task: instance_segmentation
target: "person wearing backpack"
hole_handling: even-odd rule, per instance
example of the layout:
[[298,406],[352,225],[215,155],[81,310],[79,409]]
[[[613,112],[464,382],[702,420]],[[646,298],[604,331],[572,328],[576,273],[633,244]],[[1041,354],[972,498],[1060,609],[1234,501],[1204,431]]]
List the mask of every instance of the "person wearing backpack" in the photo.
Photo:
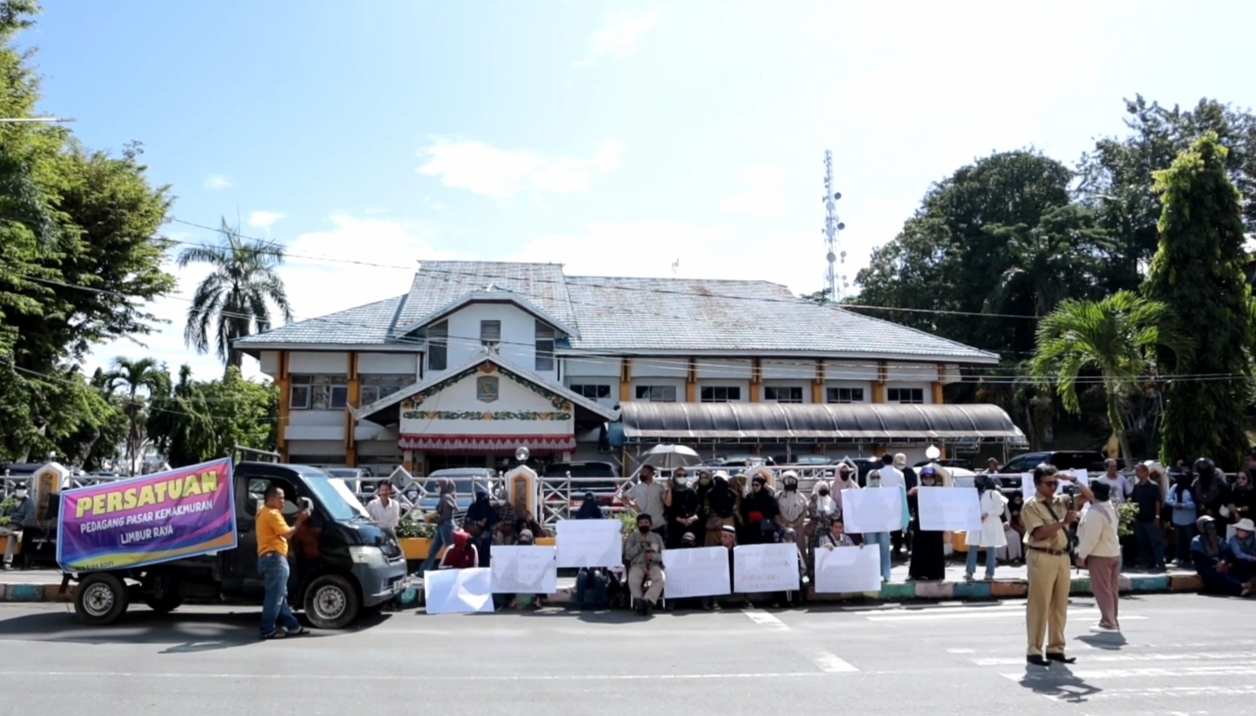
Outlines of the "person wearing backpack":
[[1079,527],[1078,566],[1089,570],[1093,594],[1101,616],[1099,623],[1093,630],[1100,632],[1120,632],[1118,615],[1121,550],[1117,529],[1118,519],[1110,500],[1111,486],[1097,481],[1091,487],[1093,502],[1083,515]]

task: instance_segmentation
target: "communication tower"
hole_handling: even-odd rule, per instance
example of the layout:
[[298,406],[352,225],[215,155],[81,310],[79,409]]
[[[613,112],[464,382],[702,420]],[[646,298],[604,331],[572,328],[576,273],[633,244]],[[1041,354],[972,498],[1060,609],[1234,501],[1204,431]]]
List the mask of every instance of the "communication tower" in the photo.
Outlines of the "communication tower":
[[841,193],[833,191],[832,158],[831,150],[826,150],[824,159],[825,167],[825,194],[823,199],[826,211],[824,231],[827,253],[826,257],[828,264],[826,275],[826,289],[829,300],[836,302],[840,301],[847,286],[847,277],[838,273],[838,261],[844,267],[847,252],[840,249],[839,234],[845,227],[836,212],[836,201],[841,200]]

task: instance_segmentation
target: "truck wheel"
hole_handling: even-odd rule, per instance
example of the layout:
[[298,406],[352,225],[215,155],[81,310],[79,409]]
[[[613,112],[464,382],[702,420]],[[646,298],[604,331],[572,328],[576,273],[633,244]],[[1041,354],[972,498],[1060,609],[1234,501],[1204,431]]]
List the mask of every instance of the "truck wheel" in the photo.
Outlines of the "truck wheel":
[[75,613],[80,622],[90,626],[101,626],[111,624],[118,620],[128,607],[129,600],[128,589],[120,578],[110,573],[96,573],[88,576],[79,583],[75,593]]
[[348,625],[357,617],[360,610],[360,601],[355,588],[349,580],[339,575],[325,575],[314,580],[306,590],[304,597],[304,610],[308,619],[313,626],[324,629],[341,629]]
[[153,611],[159,614],[166,614],[176,609],[181,605],[182,601],[177,580],[168,575],[158,574],[152,576],[145,580],[144,589],[144,601]]

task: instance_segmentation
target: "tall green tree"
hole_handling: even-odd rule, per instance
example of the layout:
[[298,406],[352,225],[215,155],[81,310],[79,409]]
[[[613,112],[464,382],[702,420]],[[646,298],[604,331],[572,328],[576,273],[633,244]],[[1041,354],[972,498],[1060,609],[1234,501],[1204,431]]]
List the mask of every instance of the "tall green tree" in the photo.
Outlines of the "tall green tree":
[[237,369],[229,367],[223,379],[206,382],[193,381],[190,366],[184,365],[180,370],[178,380],[167,393],[155,397],[148,417],[148,432],[157,448],[173,467],[185,466],[230,455],[236,445],[266,450],[274,450],[277,436],[278,398],[275,386],[259,384],[243,379]]
[[209,352],[212,343],[218,357],[229,367],[241,368],[242,354],[231,347],[235,339],[268,330],[273,322],[271,304],[277,309],[285,322],[292,322],[293,316],[283,283],[277,271],[284,259],[284,248],[275,242],[245,240],[223,218],[220,231],[224,240],[217,246],[191,246],[181,252],[178,262],[181,267],[194,263],[209,264],[211,273],[199,284],[188,312],[184,337],[186,344],[203,353]]
[[129,427],[126,440],[126,458],[131,471],[138,473],[142,467],[141,463],[148,441],[146,428],[148,411],[148,398],[153,392],[160,393],[168,384],[169,378],[164,368],[155,359],[148,357],[133,360],[118,356],[114,361],[112,370],[106,375],[106,390],[109,395],[121,395]]
[[1029,367],[1031,376],[1044,383],[1053,383],[1065,409],[1075,414],[1082,410],[1077,388],[1087,375],[1097,375],[1101,379],[1106,400],[1107,417],[1125,460],[1133,459],[1121,412],[1121,401],[1125,396],[1147,390],[1157,365],[1156,352],[1161,352],[1176,364],[1179,358],[1192,354],[1189,341],[1178,329],[1174,318],[1164,304],[1146,299],[1133,292],[1120,292],[1097,302],[1066,300],[1041,322],[1038,329],[1037,348]]
[[1207,133],[1155,178],[1164,208],[1158,225],[1160,240],[1144,289],[1145,295],[1166,305],[1186,322],[1199,327],[1199,348],[1177,371],[1185,377],[1169,382],[1162,432],[1162,458],[1166,461],[1200,455],[1209,456],[1228,469],[1235,468],[1248,445],[1243,416],[1250,397],[1252,308],[1250,289],[1242,270],[1246,259],[1241,197],[1228,176],[1228,152],[1215,133]]

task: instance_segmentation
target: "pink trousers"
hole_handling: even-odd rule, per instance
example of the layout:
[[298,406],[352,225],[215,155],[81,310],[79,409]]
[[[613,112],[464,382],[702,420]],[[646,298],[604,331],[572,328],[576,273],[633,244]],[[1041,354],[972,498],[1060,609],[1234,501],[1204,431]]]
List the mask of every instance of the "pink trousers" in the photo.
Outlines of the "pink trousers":
[[1101,557],[1091,556],[1087,558],[1086,565],[1089,571],[1092,589],[1096,603],[1101,615],[1100,626],[1115,629],[1119,628],[1118,614],[1120,569],[1121,559],[1117,557]]

